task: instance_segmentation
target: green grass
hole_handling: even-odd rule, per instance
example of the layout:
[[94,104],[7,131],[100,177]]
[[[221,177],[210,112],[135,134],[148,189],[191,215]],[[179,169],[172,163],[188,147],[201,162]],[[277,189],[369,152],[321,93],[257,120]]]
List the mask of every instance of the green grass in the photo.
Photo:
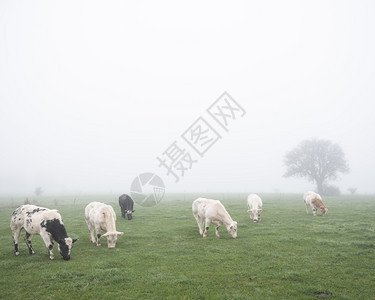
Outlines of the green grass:
[[[64,262],[55,247],[55,261],[49,261],[47,251],[39,235],[32,238],[36,255],[30,256],[24,242],[20,242],[20,257],[14,257],[9,221],[14,209],[7,206],[22,204],[21,199],[2,200],[0,215],[0,299],[7,299],[230,299],[317,299],[319,293],[325,293],[329,299],[375,299],[375,198],[362,196],[330,198],[323,200],[329,208],[327,217],[307,215],[300,195],[262,195],[264,210],[261,223],[252,223],[249,218],[244,195],[221,195],[212,195],[221,200],[234,220],[238,222],[238,239],[231,239],[224,227],[220,228],[221,238],[215,238],[213,225],[206,239],[201,237],[191,211],[191,204],[196,195],[170,195],[155,207],[135,207],[134,219],[130,221],[121,218],[120,210],[114,196],[103,197],[95,196],[78,199],[75,206],[72,198],[58,198],[57,203],[69,235],[79,239],[72,250],[72,259]],[[87,203],[99,200],[112,204],[117,214],[117,230],[126,232],[119,238],[115,249],[108,249],[104,240],[100,248],[89,242],[89,235],[84,219],[84,208]],[[55,198],[39,198],[39,205],[55,208]]]

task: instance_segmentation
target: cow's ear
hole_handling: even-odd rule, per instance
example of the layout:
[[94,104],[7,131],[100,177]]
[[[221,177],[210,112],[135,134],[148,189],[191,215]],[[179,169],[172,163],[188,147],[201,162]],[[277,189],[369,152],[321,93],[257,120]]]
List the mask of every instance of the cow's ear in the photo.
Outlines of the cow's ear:
[[117,235],[120,236],[124,234],[124,232],[116,232]]
[[107,238],[109,233],[108,232],[103,235],[102,236],[103,238]]
[[259,209],[259,213],[262,212],[262,209]]
[[132,213],[136,212],[134,211],[136,210],[132,210]]
[[251,210],[248,210],[248,213],[251,213]]
[[72,243],[74,243],[79,239],[72,239]]

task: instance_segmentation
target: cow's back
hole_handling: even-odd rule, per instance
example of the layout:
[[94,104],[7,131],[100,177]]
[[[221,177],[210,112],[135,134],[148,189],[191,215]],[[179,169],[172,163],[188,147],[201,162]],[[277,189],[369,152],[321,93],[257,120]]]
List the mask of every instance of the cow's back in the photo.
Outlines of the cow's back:
[[248,197],[247,201],[248,209],[254,209],[252,208],[258,209],[262,209],[262,201],[260,197],[258,195],[254,194],[250,194]]
[[109,222],[116,221],[116,215],[112,207],[112,206],[99,202],[92,202],[86,206],[85,211],[85,216],[86,220],[94,224],[106,223]]
[[28,233],[33,234],[40,234],[41,227],[40,225],[48,220],[58,220],[63,225],[61,216],[57,210],[51,210],[47,208],[35,206],[36,205],[24,205],[20,207],[13,213],[11,221],[11,228],[19,227],[23,227]]
[[305,202],[310,204],[312,199],[314,198],[318,198],[318,199],[322,200],[321,196],[318,194],[314,192],[310,191],[309,191],[305,193],[304,194],[303,198]]
[[194,201],[192,206],[193,212],[194,213],[198,213],[201,217],[205,217],[207,214],[207,210],[212,211],[213,211],[216,204],[219,203],[221,204],[219,200],[216,200],[204,198],[199,198]]
[[101,222],[103,218],[101,214],[102,206],[103,208],[103,203],[97,202],[92,202],[88,204],[85,209],[85,216],[86,220],[87,220],[94,224],[97,223]]
[[206,206],[206,211],[205,213],[207,218],[214,219],[222,220],[229,216],[229,215],[225,208],[219,200],[216,200],[216,202],[210,203]]
[[196,201],[197,206],[198,210],[198,214],[203,218],[216,219],[223,219],[228,217],[229,215],[226,210],[225,208],[219,200],[210,199],[204,198],[198,198]]
[[134,201],[133,200],[129,195],[125,194],[124,194],[119,197],[119,203],[120,207],[124,209],[125,210],[133,210],[134,205]]
[[22,224],[20,223],[25,223],[26,221],[31,222],[33,221],[38,222],[38,220],[42,220],[44,217],[44,215],[51,214],[51,217],[60,218],[62,217],[58,214],[57,210],[52,210],[42,207],[26,204],[28,205],[23,205],[16,209],[13,213],[12,218],[12,222],[15,223]]

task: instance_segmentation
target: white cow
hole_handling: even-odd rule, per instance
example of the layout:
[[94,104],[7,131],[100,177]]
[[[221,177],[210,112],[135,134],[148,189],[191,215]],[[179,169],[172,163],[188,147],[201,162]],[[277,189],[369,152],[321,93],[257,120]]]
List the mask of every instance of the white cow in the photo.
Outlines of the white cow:
[[198,225],[200,234],[204,237],[207,237],[207,232],[211,223],[215,224],[215,232],[217,237],[221,237],[218,232],[218,227],[222,225],[226,226],[228,232],[232,238],[237,238],[237,222],[233,221],[229,214],[224,207],[220,201],[216,200],[209,199],[203,198],[198,198],[193,202],[192,207],[192,211]]
[[328,207],[324,205],[324,204],[320,195],[314,192],[310,191],[309,191],[305,193],[303,197],[306,208],[306,212],[308,215],[308,207],[311,207],[313,215],[316,216],[317,209],[319,208],[323,216],[325,216],[328,210]]
[[254,194],[250,194],[248,197],[247,202],[248,212],[250,215],[250,220],[251,218],[254,222],[261,221],[260,214],[262,211],[262,201],[260,197],[258,195]]
[[22,205],[13,212],[10,225],[12,231],[15,250],[15,255],[19,256],[19,238],[21,230],[25,228],[26,234],[25,241],[31,255],[35,253],[32,246],[31,240],[33,235],[40,235],[49,251],[49,255],[50,261],[54,259],[53,247],[54,241],[58,243],[58,249],[64,260],[69,260],[71,251],[73,244],[77,239],[73,239],[68,236],[64,224],[60,215],[57,210],[51,210],[47,208],[30,205]]
[[[116,215],[112,207],[112,206],[99,202],[92,202],[86,206],[85,211],[85,218],[90,234],[90,241],[97,244],[97,246],[100,246],[101,229],[106,233],[101,237],[107,238],[108,248],[115,248],[117,239],[117,237],[122,235],[125,233],[116,231],[116,227],[115,223],[116,219]],[[94,228],[96,232],[97,239],[95,241]]]

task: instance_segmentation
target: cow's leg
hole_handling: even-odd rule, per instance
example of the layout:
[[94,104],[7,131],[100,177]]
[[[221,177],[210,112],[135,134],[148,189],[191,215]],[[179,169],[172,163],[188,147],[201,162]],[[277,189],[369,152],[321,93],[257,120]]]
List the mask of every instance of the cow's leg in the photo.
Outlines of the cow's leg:
[[98,247],[101,246],[100,240],[101,234],[101,232],[100,227],[96,227],[95,229],[96,231],[97,239],[96,243]]
[[313,206],[312,211],[314,216],[316,216],[317,209],[314,207]]
[[14,245],[15,250],[14,251],[14,252],[17,257],[20,253],[19,252],[19,247],[18,249],[19,243],[19,238],[22,227],[19,228],[13,229],[12,230],[12,237]]
[[49,255],[50,260],[54,260],[53,245],[53,243],[52,240],[48,247]]
[[206,223],[205,227],[205,231],[203,232],[203,236],[204,238],[207,237],[207,232],[209,228],[211,221],[210,219],[206,218],[206,220],[205,225]]
[[51,236],[46,232],[41,231],[41,233],[40,234],[44,242],[46,247],[47,247],[49,254],[49,258],[50,260],[54,260],[53,246],[53,242]]
[[200,218],[199,222],[200,222],[198,226],[199,226],[200,235],[203,235],[204,229],[204,219],[202,218]]
[[199,215],[194,213],[194,216],[196,220],[199,230],[200,235],[203,235],[203,220]]
[[248,206],[248,211],[250,220],[252,220],[252,215],[251,208],[248,203],[247,208]]
[[29,253],[30,255],[35,254],[34,250],[33,250],[31,241],[32,237],[32,235],[27,232],[26,233],[25,241],[27,246],[29,250]]
[[123,218],[127,217],[125,215],[125,210],[122,206],[121,208],[122,216]]
[[216,225],[215,228],[216,237],[218,237],[219,239],[220,236],[218,231],[219,225]]
[[92,243],[96,243],[96,240],[94,234],[94,226],[89,222],[87,223],[90,234],[90,240]]

